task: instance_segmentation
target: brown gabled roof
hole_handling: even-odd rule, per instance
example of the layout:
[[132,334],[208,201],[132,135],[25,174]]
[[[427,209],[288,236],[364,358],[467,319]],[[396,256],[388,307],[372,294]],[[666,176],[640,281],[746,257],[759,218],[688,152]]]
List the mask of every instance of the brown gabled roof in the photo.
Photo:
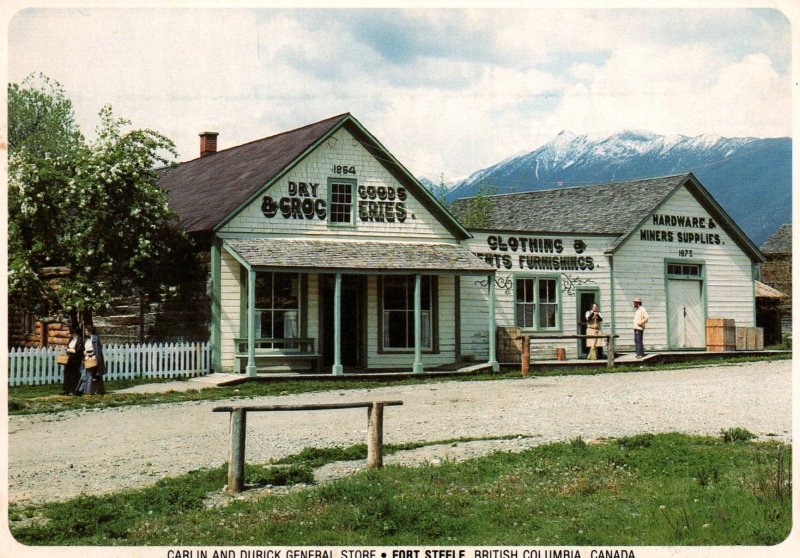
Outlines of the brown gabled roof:
[[772,255],[781,254],[791,254],[792,250],[792,223],[785,223],[778,228],[775,233],[772,234],[764,244],[761,249],[764,254]]
[[178,215],[183,226],[190,232],[208,231],[213,229],[237,208],[283,171],[319,140],[349,117],[349,112],[299,128],[228,149],[183,163],[163,175],[159,184],[168,194],[170,206]]

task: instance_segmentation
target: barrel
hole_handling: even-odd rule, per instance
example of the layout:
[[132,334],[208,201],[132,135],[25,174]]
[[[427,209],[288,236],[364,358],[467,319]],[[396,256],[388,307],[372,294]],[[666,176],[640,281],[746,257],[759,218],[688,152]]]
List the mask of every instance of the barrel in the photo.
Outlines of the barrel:
[[736,350],[736,328],[734,319],[720,318],[706,318],[706,350],[709,352],[727,352]]

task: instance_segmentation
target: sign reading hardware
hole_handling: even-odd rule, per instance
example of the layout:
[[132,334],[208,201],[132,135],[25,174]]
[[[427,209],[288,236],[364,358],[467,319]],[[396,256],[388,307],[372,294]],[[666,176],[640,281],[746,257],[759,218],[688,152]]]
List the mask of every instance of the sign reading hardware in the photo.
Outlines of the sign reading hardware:
[[474,254],[499,269],[511,269],[515,266],[519,269],[542,270],[593,270],[595,266],[593,257],[582,255],[587,246],[583,240],[575,239],[572,244],[575,255],[562,255],[564,248],[564,241],[558,238],[516,237],[505,237],[498,235],[489,235],[487,239],[487,244],[491,252]]
[[[684,231],[676,231],[660,229],[642,229],[640,231],[640,240],[652,242],[673,242],[693,244],[718,245],[722,243],[719,233]],[[678,227],[686,229],[715,229],[717,225],[712,218],[664,214],[653,214],[652,219],[652,225],[659,227]]]

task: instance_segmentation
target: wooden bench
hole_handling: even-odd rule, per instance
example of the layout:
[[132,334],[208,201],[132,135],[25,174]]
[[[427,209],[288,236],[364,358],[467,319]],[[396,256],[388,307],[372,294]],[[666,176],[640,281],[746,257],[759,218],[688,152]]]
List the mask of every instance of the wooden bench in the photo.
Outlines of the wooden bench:
[[378,468],[383,466],[382,454],[383,436],[383,407],[402,405],[402,400],[385,401],[296,405],[231,406],[222,406],[213,408],[211,412],[228,412],[230,416],[230,431],[231,435],[228,464],[228,476],[227,491],[237,493],[243,491],[244,483],[246,418],[247,412],[328,410],[358,408],[367,408],[368,414],[367,447],[367,468]]
[[574,339],[606,339],[607,368],[614,368],[615,350],[615,344],[614,340],[620,336],[616,334],[586,335],[575,335],[545,335],[529,336],[529,335],[518,337],[522,339],[522,352],[521,375],[527,376],[530,365],[530,342],[532,338],[538,340],[543,339],[551,340]]
[[[313,371],[318,371],[321,355],[315,351],[315,340],[311,338],[258,338],[254,340],[256,361],[277,363],[295,361],[306,361],[310,363]],[[234,372],[242,372],[242,364],[246,365],[248,361],[248,338],[235,338]]]

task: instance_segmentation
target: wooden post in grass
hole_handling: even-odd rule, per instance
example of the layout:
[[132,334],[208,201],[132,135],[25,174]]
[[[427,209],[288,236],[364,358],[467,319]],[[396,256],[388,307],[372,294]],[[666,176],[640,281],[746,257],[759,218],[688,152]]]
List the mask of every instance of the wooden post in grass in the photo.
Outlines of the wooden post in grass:
[[245,451],[246,412],[279,411],[300,411],[368,408],[368,424],[367,443],[368,449],[367,468],[377,468],[382,466],[383,420],[383,407],[402,405],[402,400],[387,401],[294,405],[276,405],[244,406],[240,407],[230,406],[213,407],[212,412],[228,412],[230,416],[230,432],[231,436],[228,465],[228,477],[227,492],[240,493],[244,487]]
[[528,375],[529,371],[530,363],[530,336],[522,336],[522,345],[521,368],[521,374],[523,377]]
[[382,455],[383,433],[383,403],[379,402],[373,402],[372,406],[368,407],[368,429],[367,444],[368,448],[367,461],[367,469],[381,468],[383,464]]
[[235,493],[242,492],[244,485],[244,476],[245,454],[246,411],[240,408],[234,409],[230,412],[230,432],[231,436],[230,440],[229,461],[227,487],[227,491]]

